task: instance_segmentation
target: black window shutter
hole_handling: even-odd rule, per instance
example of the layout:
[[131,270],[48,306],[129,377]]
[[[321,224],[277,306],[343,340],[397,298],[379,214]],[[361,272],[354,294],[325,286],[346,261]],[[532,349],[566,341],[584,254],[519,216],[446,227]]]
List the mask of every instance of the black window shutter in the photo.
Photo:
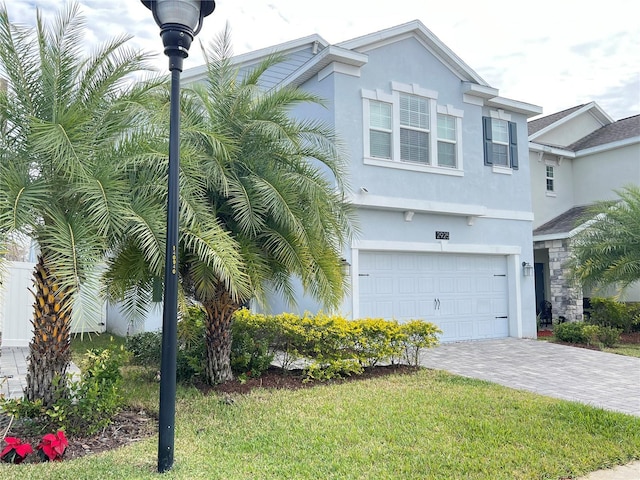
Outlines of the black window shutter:
[[508,122],[509,130],[509,153],[511,165],[512,169],[518,169],[518,164],[517,141],[517,124],[514,122]]
[[493,151],[492,144],[492,132],[491,117],[483,117],[483,126],[484,148],[484,165],[493,165],[492,156]]

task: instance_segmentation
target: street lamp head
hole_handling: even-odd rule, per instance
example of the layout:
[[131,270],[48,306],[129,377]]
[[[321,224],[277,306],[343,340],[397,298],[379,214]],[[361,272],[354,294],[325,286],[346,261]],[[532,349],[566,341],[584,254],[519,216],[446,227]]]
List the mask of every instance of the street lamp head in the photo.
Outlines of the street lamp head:
[[144,5],[152,11],[154,19],[161,30],[160,34],[165,48],[164,52],[170,58],[170,70],[182,70],[182,59],[186,58],[193,39],[199,32],[202,27],[203,19],[214,11],[216,3],[212,0],[141,0]]

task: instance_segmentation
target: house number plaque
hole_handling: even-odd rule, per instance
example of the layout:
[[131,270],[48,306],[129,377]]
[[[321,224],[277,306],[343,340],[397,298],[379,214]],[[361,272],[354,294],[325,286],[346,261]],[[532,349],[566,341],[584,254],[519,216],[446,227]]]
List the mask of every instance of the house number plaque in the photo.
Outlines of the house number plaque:
[[435,234],[435,239],[438,240],[449,240],[450,238],[450,232],[446,231],[436,231]]

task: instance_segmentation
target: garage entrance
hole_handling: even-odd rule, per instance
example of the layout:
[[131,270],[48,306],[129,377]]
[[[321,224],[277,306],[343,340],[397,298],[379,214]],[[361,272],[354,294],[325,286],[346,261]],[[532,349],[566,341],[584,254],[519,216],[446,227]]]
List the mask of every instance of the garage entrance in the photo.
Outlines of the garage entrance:
[[444,331],[440,338],[442,342],[505,337],[509,336],[508,305],[508,285],[506,257],[501,255],[487,255],[370,251],[361,251],[359,258],[359,317],[380,317],[404,322],[414,318],[436,323]]

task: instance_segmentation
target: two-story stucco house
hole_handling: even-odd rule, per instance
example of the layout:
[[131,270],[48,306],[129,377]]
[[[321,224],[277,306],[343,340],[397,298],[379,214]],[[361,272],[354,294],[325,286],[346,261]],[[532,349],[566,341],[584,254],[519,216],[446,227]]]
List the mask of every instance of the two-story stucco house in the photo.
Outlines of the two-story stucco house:
[[[315,35],[233,58],[241,71],[248,69],[266,55],[275,52],[286,54],[288,59],[270,70],[263,80],[264,89],[293,83],[326,99],[327,108],[299,109],[294,115],[322,120],[331,124],[348,149],[350,181],[354,189],[349,200],[357,207],[361,235],[343,249],[350,274],[350,291],[343,301],[342,313],[353,318],[372,317],[394,318],[400,321],[417,318],[433,321],[443,329],[442,341],[506,337],[536,337],[532,242],[532,212],[526,119],[542,112],[540,107],[502,97],[418,20],[334,45]],[[184,71],[185,82],[197,82],[205,72],[204,67]],[[298,310],[316,311],[319,307],[301,295]],[[275,313],[291,309],[275,297],[270,310]]]
[[[583,297],[589,297],[590,293],[570,282],[565,263],[571,252],[571,237],[585,220],[589,205],[597,201],[617,199],[616,190],[630,184],[640,185],[640,115],[615,121],[596,104],[592,102],[532,120],[528,124],[529,137],[531,184],[534,214],[534,243],[536,302],[539,310],[544,301],[551,303],[553,317],[563,316],[568,320],[581,320],[583,316]],[[628,290],[625,299],[629,301],[640,301],[640,286]]]

